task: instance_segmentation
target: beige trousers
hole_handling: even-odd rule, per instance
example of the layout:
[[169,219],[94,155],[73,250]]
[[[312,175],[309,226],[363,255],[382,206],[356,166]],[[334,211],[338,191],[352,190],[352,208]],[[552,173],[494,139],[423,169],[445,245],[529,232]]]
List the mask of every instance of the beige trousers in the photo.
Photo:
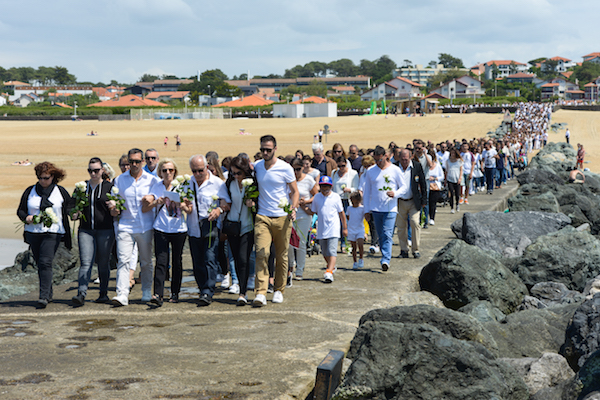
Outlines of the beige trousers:
[[286,284],[288,268],[288,251],[292,225],[290,220],[287,216],[277,217],[268,217],[260,215],[256,215],[255,224],[256,267],[256,294],[261,294],[266,295],[268,287],[269,281],[268,258],[269,260],[271,243],[274,242],[276,253],[276,263],[274,277],[274,290],[283,292],[285,288]]
[[409,252],[408,239],[408,218],[410,222],[412,234],[412,253],[419,251],[421,227],[420,226],[420,210],[415,205],[412,199],[408,201],[398,199],[398,212],[396,221],[398,238],[401,249],[401,251]]

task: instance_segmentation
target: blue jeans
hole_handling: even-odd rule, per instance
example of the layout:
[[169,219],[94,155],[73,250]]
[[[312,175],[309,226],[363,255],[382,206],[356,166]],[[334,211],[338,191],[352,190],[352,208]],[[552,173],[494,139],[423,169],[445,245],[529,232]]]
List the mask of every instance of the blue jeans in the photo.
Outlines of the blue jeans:
[[39,286],[39,299],[51,300],[53,296],[53,291],[52,287],[53,281],[53,270],[52,265],[54,257],[60,243],[62,235],[54,233],[37,233],[25,232],[25,242],[29,244],[38,268]]
[[209,239],[198,238],[189,236],[189,243],[192,259],[194,276],[201,295],[207,294],[211,299],[214,294],[217,274],[220,270],[217,251],[218,245],[218,238],[211,239],[210,247],[209,248]]
[[378,235],[380,248],[382,255],[380,262],[381,264],[386,263],[389,265],[392,253],[393,235],[397,212],[374,212],[371,213]]
[[100,229],[96,230],[86,229],[80,229],[78,233],[78,240],[80,261],[81,265],[79,270],[78,281],[79,287],[77,292],[85,297],[87,295],[88,285],[91,278],[93,264],[96,261],[98,265],[98,273],[100,280],[100,296],[107,295],[110,272],[110,267],[109,263],[111,252],[115,238],[114,229]]

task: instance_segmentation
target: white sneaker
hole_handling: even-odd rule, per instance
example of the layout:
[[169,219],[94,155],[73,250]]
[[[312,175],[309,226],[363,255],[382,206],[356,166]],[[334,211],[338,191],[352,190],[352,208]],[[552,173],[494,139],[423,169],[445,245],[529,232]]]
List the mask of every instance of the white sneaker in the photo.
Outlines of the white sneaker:
[[228,289],[230,286],[230,275],[228,272],[223,278],[221,282],[221,289]]
[[358,268],[363,268],[364,266],[364,261],[363,259],[359,259],[358,264]]
[[144,292],[143,290],[141,301],[144,302],[149,302],[152,298],[151,291],[149,290],[145,290]]
[[254,290],[255,288],[255,276],[253,275],[248,278],[247,287],[248,290]]
[[375,253],[379,253],[380,251],[380,250],[379,246],[375,246]]
[[324,276],[325,282],[326,283],[332,283],[334,281],[333,274],[330,272],[325,272]]
[[273,296],[272,301],[274,303],[282,303],[283,301],[283,296],[281,291],[275,291]]
[[257,294],[255,297],[255,299],[253,301],[253,306],[255,307],[259,307],[266,306],[267,304],[267,303],[265,295],[261,294]]
[[353,265],[352,269],[355,270],[359,268],[358,266],[358,262],[354,262]]
[[408,246],[411,247],[412,247],[412,242],[409,238],[408,240]]
[[120,294],[122,295],[118,295],[112,298],[112,303],[113,305],[118,307],[123,306],[127,306],[128,304],[128,296],[124,294]]
[[228,294],[239,294],[240,292],[240,288],[239,284],[235,284],[234,282],[229,288]]
[[435,221],[432,219],[430,219],[429,224],[429,225],[434,226],[435,225]]
[[451,214],[455,214],[456,210],[455,212],[455,209],[451,209]]
[[460,206],[457,205],[456,210],[457,212],[460,211]]
[[224,277],[224,275],[220,273],[218,273],[216,278],[216,282],[219,283],[223,281]]
[[94,281],[94,284],[100,284],[100,278],[96,278]]

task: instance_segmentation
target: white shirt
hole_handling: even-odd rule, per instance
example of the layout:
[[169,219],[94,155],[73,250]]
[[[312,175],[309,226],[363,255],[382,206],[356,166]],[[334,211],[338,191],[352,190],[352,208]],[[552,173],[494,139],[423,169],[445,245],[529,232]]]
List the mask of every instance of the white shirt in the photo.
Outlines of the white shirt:
[[255,165],[255,172],[259,190],[258,207],[258,214],[269,217],[280,217],[288,215],[283,209],[278,207],[279,203],[282,198],[289,200],[289,194],[288,185],[296,180],[293,168],[288,163],[276,158],[276,162],[267,170],[264,165],[264,160],[257,161]]
[[231,205],[231,209],[228,213],[226,219],[234,222],[239,221],[241,222],[240,231],[240,236],[254,229],[251,211],[245,204],[243,197],[245,193],[245,187],[240,189],[236,179],[235,179],[230,183]]
[[438,160],[442,166],[445,165],[445,161],[449,158],[449,151],[441,152],[442,151],[435,153],[437,154]]
[[115,218],[115,223],[117,227],[117,231],[132,233],[143,233],[153,228],[155,214],[152,210],[145,213],[142,212],[142,198],[150,193],[150,189],[156,182],[160,182],[159,178],[142,170],[142,174],[137,180],[132,177],[129,171],[118,176],[114,181],[114,185],[119,190],[119,194],[125,201],[126,210],[122,210],[119,218]]
[[[156,230],[166,233],[178,233],[187,232],[187,227],[184,214],[179,207],[178,211],[172,207],[174,206],[169,207],[171,201],[165,198],[165,204],[157,207],[157,215],[153,227]],[[151,188],[150,193],[156,199],[162,197],[166,197],[165,194],[166,189],[162,181],[158,181]]]
[[311,207],[311,211],[318,214],[317,239],[340,238],[341,223],[339,213],[344,211],[340,196],[336,193],[330,192],[329,196],[325,196],[321,193],[317,193],[314,197]]
[[461,172],[461,168],[464,162],[457,158],[453,163],[449,158],[446,162],[446,174],[447,174],[446,178],[447,182],[456,183],[461,182],[462,178]]
[[469,151],[468,151],[464,153],[460,153],[461,157],[463,160],[463,174],[470,174],[473,167],[474,167],[474,162],[473,164],[474,159],[474,155]]
[[413,166],[413,161],[411,160],[405,171],[400,165],[400,174],[402,181],[399,191],[398,198],[406,200],[412,199],[413,195],[411,188],[411,177]]
[[347,209],[347,213],[349,218],[348,223],[348,236],[364,236],[365,231],[364,222],[363,223],[365,211],[363,204],[357,207],[353,207],[351,204]]
[[[219,199],[224,199],[227,203],[231,203],[225,184],[220,178],[209,172],[209,176],[199,187],[193,175],[190,181],[190,186],[195,192],[193,200],[193,209],[187,218],[188,232],[188,236],[199,238],[200,232],[199,221],[208,218],[209,212],[209,208],[215,208],[219,207]],[[219,223],[221,219],[216,219],[214,223]],[[214,200],[213,196],[217,196],[218,200]]]
[[[434,164],[434,168],[430,170],[430,178],[429,183],[436,183],[439,189],[441,190],[442,188],[442,182],[444,179],[444,172],[440,164],[436,161]],[[432,182],[431,178],[435,178]]]
[[[392,164],[383,170],[377,165],[370,168],[362,175],[365,177],[364,188],[364,202],[365,212],[369,212],[373,211],[380,212],[397,212],[397,202],[393,199],[397,199],[402,191],[402,180],[400,168]],[[391,187],[395,197],[391,198],[387,195],[385,190],[378,190],[386,186]],[[389,183],[384,179],[387,175]]]
[[[297,185],[299,194],[299,199],[309,200],[312,196],[310,192],[315,186],[316,182],[310,175],[306,174],[304,178],[300,181],[297,181]],[[311,217],[311,216],[306,213],[303,208],[299,208],[297,212],[297,219],[301,219]]]
[[358,189],[359,183],[358,173],[354,170],[350,168],[346,167],[346,172],[341,178],[339,175],[337,169],[332,172],[332,180],[333,186],[332,190],[336,193],[339,194],[342,199],[348,200],[350,193],[343,192],[342,185],[346,185],[346,187],[352,189],[352,191],[356,191]]
[[496,160],[493,156],[497,155],[497,151],[493,148],[489,149],[491,150],[484,150],[482,153],[482,158],[484,161],[484,167],[487,168],[495,168],[496,166]]
[[[49,227],[44,226],[42,223],[36,224],[24,224],[24,231],[35,233],[53,233],[64,234],[65,232],[62,219],[62,206],[64,200],[57,185],[56,185],[47,199],[53,204],[52,209],[58,218],[58,223],[54,223]],[[27,200],[28,215],[36,215],[40,213],[41,196],[36,191],[35,185],[31,191]]]

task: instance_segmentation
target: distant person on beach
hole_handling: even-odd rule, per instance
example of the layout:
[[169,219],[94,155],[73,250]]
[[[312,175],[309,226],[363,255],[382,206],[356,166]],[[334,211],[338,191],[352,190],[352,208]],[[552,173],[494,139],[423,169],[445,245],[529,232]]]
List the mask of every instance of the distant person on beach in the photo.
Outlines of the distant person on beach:
[[78,292],[72,299],[73,306],[84,306],[92,271],[92,266],[97,262],[100,287],[99,297],[94,302],[99,303],[109,303],[108,286],[110,275],[110,257],[115,238],[113,219],[107,204],[108,200],[107,196],[114,185],[108,180],[103,179],[105,172],[101,158],[94,157],[89,160],[88,171],[90,178],[86,183],[85,193],[89,204],[84,207],[81,213],[73,215],[74,220],[79,219],[78,239],[80,262],[80,267],[78,277]]
[[145,171],[155,176],[157,176],[158,170],[157,165],[158,167],[159,160],[160,160],[158,152],[155,149],[151,148],[146,150],[145,155],[145,159],[146,165],[143,167],[144,171]]
[[118,195],[124,199],[126,209],[118,210],[114,201],[109,201],[109,208],[113,217],[118,217],[116,238],[118,259],[116,285],[117,294],[112,300],[114,306],[127,306],[130,290],[130,264],[134,247],[137,244],[140,259],[142,291],[142,302],[149,302],[151,298],[153,276],[152,253],[152,244],[154,216],[153,212],[143,212],[143,197],[150,193],[150,189],[155,183],[160,181],[159,178],[147,172],[142,168],[143,158],[143,151],[134,147],[128,153],[129,170],[115,178],[114,185],[118,190]]
[[[37,303],[37,308],[44,308],[52,301],[53,293],[52,287],[53,279],[52,263],[60,242],[63,241],[67,249],[71,251],[72,241],[68,215],[74,205],[74,200],[64,187],[58,185],[66,176],[65,170],[57,168],[52,162],[42,162],[34,167],[38,181],[35,185],[29,186],[23,193],[17,212],[18,217],[24,224],[24,242],[29,244],[38,270],[39,286],[39,299]],[[43,218],[48,218],[48,223],[43,222]]]
[[322,141],[322,138],[324,133],[323,129],[321,129],[318,131],[318,135],[319,143],[323,142]]
[[176,142],[176,150],[178,151],[180,150],[181,142],[180,136],[178,134],[175,136]]
[[567,127],[565,134],[566,143],[570,143],[570,131]]
[[583,168],[583,164],[585,155],[585,151],[583,145],[579,143],[577,144],[578,148],[577,155],[577,159],[576,168],[584,169]]
[[164,147],[167,148],[168,144],[168,136],[165,136],[163,143],[164,141]]

